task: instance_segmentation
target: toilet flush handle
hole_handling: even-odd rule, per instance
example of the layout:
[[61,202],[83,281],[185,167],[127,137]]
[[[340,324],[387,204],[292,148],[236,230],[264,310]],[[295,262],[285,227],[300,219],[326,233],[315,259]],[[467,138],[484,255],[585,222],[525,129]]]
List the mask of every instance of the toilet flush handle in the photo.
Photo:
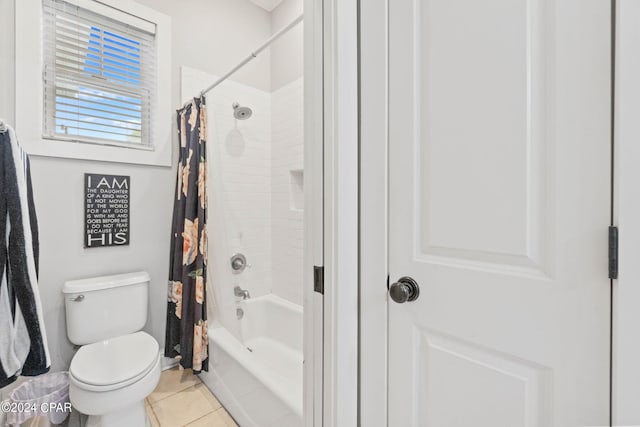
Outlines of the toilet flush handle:
[[71,298],[69,299],[70,301],[79,302],[83,301],[85,298],[86,297],[82,294],[79,295],[74,298]]

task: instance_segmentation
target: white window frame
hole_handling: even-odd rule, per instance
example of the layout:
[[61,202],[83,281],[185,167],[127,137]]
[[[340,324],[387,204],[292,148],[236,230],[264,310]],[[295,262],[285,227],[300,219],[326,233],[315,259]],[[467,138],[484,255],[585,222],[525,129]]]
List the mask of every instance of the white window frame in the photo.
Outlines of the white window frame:
[[[118,19],[122,12],[150,22],[156,26],[156,64],[155,101],[151,108],[152,125],[150,142],[153,149],[141,150],[118,146],[86,143],[43,138],[44,85],[43,76],[43,54],[42,49],[43,13],[41,0],[20,0],[15,2],[15,43],[16,59],[15,128],[21,143],[27,152],[32,155],[160,166],[171,167],[173,110],[171,104],[171,92],[165,88],[171,87],[171,17],[133,1],[121,0],[65,0],[71,3],[113,18]],[[113,16],[107,15],[111,9],[115,12]]]

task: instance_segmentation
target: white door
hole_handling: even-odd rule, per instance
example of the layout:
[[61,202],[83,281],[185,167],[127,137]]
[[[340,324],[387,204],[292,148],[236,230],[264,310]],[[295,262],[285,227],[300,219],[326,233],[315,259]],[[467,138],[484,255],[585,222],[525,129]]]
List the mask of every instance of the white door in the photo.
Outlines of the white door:
[[389,427],[423,426],[436,427],[603,426],[609,423],[609,281],[607,277],[607,232],[610,204],[610,2],[605,0],[394,0],[389,3],[389,261],[390,283],[409,275],[419,283],[420,293],[416,301],[399,304],[389,300]]

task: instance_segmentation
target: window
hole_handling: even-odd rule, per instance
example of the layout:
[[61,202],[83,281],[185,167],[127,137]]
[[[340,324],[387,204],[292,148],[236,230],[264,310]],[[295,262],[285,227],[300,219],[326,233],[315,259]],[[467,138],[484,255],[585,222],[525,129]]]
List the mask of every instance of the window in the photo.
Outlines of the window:
[[[47,138],[86,142],[124,145],[139,148],[150,148],[151,108],[155,78],[155,26],[144,20],[131,20],[131,16],[115,10],[115,18],[102,15],[62,0],[44,0],[43,56],[44,66],[44,105],[43,136]],[[131,22],[122,22],[118,18],[127,19]]]
[[15,50],[20,60],[15,62],[15,127],[24,148],[31,155],[63,158],[170,167],[172,154],[172,127],[175,112],[172,100],[172,78],[171,18],[153,8],[131,0],[15,0]]

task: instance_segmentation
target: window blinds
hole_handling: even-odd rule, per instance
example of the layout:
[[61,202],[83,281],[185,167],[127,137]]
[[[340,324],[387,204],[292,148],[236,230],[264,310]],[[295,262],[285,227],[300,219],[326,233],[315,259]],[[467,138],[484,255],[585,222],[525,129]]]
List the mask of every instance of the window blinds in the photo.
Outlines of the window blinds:
[[154,98],[155,72],[155,35],[140,28],[149,28],[149,22],[145,21],[140,26],[132,25],[131,20],[136,18],[109,7],[110,14],[98,13],[63,0],[43,0],[44,32],[44,136],[48,138],[87,142],[113,144],[135,147],[151,147],[151,106]]

